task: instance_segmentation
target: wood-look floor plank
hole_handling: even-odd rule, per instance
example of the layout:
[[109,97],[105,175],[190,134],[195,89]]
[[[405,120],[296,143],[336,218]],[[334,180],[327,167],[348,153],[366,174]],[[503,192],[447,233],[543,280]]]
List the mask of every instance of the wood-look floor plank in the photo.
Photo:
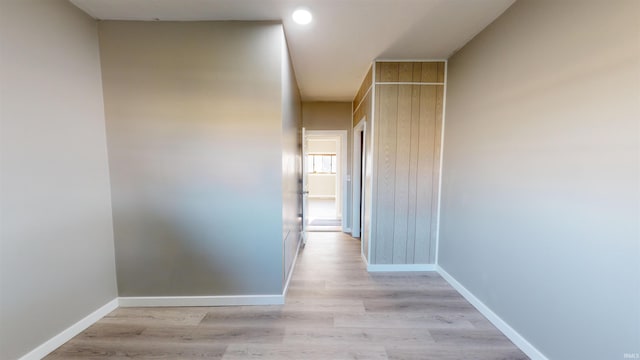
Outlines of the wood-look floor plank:
[[351,360],[359,359],[382,360],[388,360],[385,348],[381,345],[376,345],[354,346],[351,344],[347,344],[340,346],[309,346],[309,344],[302,344],[296,345],[288,344],[283,346],[243,344],[234,344],[229,346],[222,360],[250,359],[273,360]]
[[525,360],[529,358],[516,348],[495,349],[490,347],[476,347],[465,346],[459,347],[445,346],[438,344],[427,344],[423,346],[385,346],[389,360],[484,360]]
[[153,308],[118,308],[106,316],[101,321],[102,323],[125,324],[148,325],[160,324],[181,325],[197,325],[204,317],[207,313],[206,308],[196,307],[157,307]]
[[363,265],[358,267],[360,256],[360,242],[342,233],[310,233],[306,247],[301,251],[284,306],[262,306],[163,308],[119,308],[52,353],[46,359],[228,359],[381,359],[496,360],[500,359],[523,360],[528,358],[436,273],[367,273]]
[[328,327],[333,326],[333,315],[325,312],[305,311],[286,311],[281,308],[276,310],[265,310],[247,311],[225,314],[213,312],[207,314],[200,324],[202,326],[217,326],[228,327],[230,323],[234,326],[255,326],[274,327],[297,326],[305,326]]
[[305,344],[309,343],[331,345],[339,344],[346,345],[386,344],[398,346],[409,346],[423,345],[427,343],[435,343],[427,329],[395,329],[392,331],[386,328],[346,328],[297,328],[287,329],[283,341],[286,344],[294,343]]
[[233,343],[281,343],[285,333],[283,327],[255,327],[243,326],[237,327],[230,323],[229,326],[223,327],[196,326],[190,327],[151,327],[144,330],[140,337],[146,341],[153,342],[192,343],[190,344],[205,343],[231,344]]
[[364,305],[367,312],[379,313],[380,312],[416,312],[421,313],[430,312],[436,312],[444,314],[461,313],[459,312],[473,311],[474,309],[470,304],[463,299],[459,299],[447,298],[445,299],[439,298],[424,299],[412,299],[408,300],[404,299],[394,300],[365,300]]
[[227,349],[227,345],[219,344],[186,344],[163,342],[152,343],[146,342],[92,341],[74,339],[69,342],[58,349],[46,358],[57,360],[66,359],[188,359],[221,359]]
[[312,290],[302,290],[292,289],[287,296],[293,299],[307,298],[328,299],[346,299],[358,297],[364,300],[369,299],[377,299],[381,298],[388,299],[424,299],[430,297],[437,297],[454,299],[458,299],[459,295],[451,292],[450,289],[435,290],[427,294],[423,289],[410,290],[404,289],[387,289],[356,287],[352,288],[345,287],[341,288],[322,289]]
[[498,331],[494,331],[485,329],[463,329],[441,328],[439,329],[430,329],[430,334],[437,343],[444,344],[458,345],[463,346],[476,345],[480,346],[509,347],[513,345],[503,334]]
[[335,314],[346,313],[351,314],[364,313],[365,310],[363,301],[358,299],[341,299],[331,298],[327,299],[305,298],[296,298],[292,299],[287,299],[284,308],[288,310],[297,311],[305,311],[312,308],[316,312],[327,312]]
[[369,313],[362,315],[358,314],[350,315],[336,315],[335,319],[335,327],[342,327],[372,328],[395,329],[465,329],[474,330],[473,324],[466,319],[457,315],[452,316],[448,315],[424,314],[418,314],[412,315],[404,314],[400,315],[389,313]]
[[140,335],[147,327],[135,324],[110,324],[102,322],[98,322],[87,329],[77,336],[77,338],[87,339],[104,338],[132,338]]

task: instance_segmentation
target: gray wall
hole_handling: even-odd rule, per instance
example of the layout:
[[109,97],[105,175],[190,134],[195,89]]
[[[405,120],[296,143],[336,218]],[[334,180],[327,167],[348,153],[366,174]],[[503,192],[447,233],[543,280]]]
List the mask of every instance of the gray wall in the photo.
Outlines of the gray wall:
[[282,41],[282,124],[283,138],[282,145],[283,213],[283,249],[285,261],[284,265],[283,280],[285,281],[291,269],[301,236],[301,192],[302,188],[301,177],[301,128],[302,124],[300,95],[293,67],[291,61],[285,37],[283,32]]
[[[351,176],[352,168],[352,161],[351,163],[353,145],[352,124],[352,106],[351,102],[303,102],[302,107],[302,116],[303,126],[307,130],[347,130],[347,171],[346,176]],[[347,206],[342,215],[347,227],[351,227],[352,207],[352,185],[349,181],[347,188],[343,190],[343,196],[347,196]]]
[[622,359],[625,353],[640,353],[640,274],[639,191],[640,5],[639,1],[519,1],[450,60],[445,130],[442,211],[439,264],[550,359]]
[[281,294],[283,266],[282,99],[282,25],[269,23],[221,22],[120,22],[104,21],[99,26],[113,204],[119,296],[147,296]]
[[0,359],[14,359],[25,354],[116,297],[115,270],[108,167],[96,22],[66,1],[2,0],[0,4],[0,115],[1,122],[0,203]]

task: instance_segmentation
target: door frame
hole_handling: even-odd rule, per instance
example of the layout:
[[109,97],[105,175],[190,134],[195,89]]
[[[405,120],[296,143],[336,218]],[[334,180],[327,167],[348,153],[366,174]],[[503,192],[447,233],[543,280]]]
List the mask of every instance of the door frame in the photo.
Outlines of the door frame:
[[[353,129],[352,173],[352,202],[351,233],[353,237],[361,237],[361,231],[364,202],[361,203],[361,198],[364,201],[364,182],[363,184],[366,163],[363,159],[363,151],[365,147],[366,139],[366,119],[364,116]],[[357,187],[361,184],[360,188]],[[362,138],[360,135],[362,133]]]
[[303,126],[301,129],[301,175],[301,193],[300,191],[301,199],[301,204],[302,208],[301,213],[301,230],[302,246],[305,246],[307,241],[308,213],[309,212],[308,207],[308,177],[307,168],[308,166],[306,158],[307,146],[306,130]]
[[[306,137],[309,138],[338,137],[339,138],[338,142],[340,146],[339,153],[340,162],[338,170],[340,172],[336,174],[336,184],[340,195],[341,205],[340,203],[342,230],[344,232],[350,232],[351,230],[349,226],[347,215],[349,210],[348,207],[348,200],[347,191],[349,188],[350,178],[348,175],[348,156],[349,150],[347,146],[348,132],[347,130],[307,130],[305,132]],[[306,152],[302,155],[306,157]]]

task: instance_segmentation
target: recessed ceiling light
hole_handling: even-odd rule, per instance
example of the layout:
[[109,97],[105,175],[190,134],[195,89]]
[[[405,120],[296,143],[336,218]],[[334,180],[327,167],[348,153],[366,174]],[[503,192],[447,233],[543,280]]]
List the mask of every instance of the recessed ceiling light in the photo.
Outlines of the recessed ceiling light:
[[311,12],[305,9],[298,9],[293,12],[292,17],[295,22],[299,24],[304,25],[309,24],[312,20],[312,16]]

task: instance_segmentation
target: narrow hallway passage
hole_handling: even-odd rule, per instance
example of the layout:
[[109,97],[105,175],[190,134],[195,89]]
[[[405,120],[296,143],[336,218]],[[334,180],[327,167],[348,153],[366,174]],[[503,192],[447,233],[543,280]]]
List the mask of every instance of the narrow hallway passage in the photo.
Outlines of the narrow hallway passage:
[[138,358],[273,359],[320,360],[351,359],[428,359],[439,360],[470,359],[481,360],[528,359],[525,355],[518,349],[436,273],[367,273],[360,255],[360,241],[342,233],[318,232],[310,234],[306,247],[301,249],[284,306],[203,307],[181,308],[119,308],[54,352],[47,359],[87,358],[92,359]]

